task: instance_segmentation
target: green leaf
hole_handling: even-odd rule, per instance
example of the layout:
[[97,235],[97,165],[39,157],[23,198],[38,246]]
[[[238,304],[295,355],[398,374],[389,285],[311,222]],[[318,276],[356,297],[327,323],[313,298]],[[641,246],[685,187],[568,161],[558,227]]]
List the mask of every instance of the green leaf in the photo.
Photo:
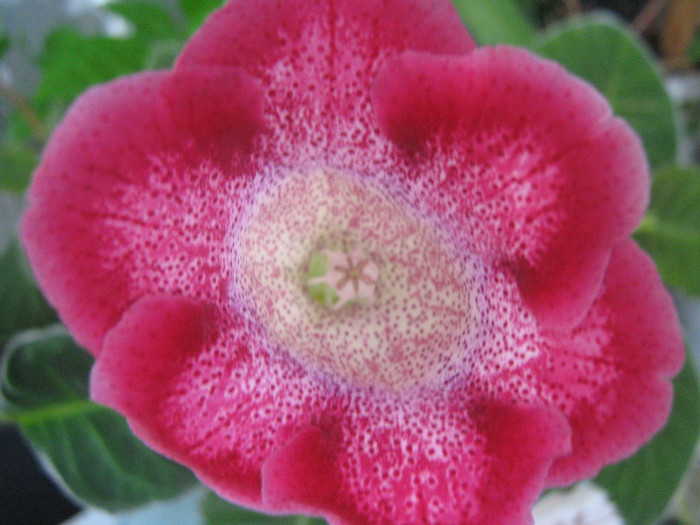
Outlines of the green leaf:
[[10,43],[8,36],[4,34],[0,34],[0,58],[2,58],[6,52],[9,47]]
[[700,206],[700,166],[686,168],[669,166],[657,172],[652,183],[651,203],[647,214],[634,236],[641,246],[652,255],[667,286],[677,288],[690,295],[700,295]]
[[201,505],[202,514],[204,518],[204,525],[325,525],[326,521],[320,518],[314,518],[303,516],[294,516],[272,517],[235,506],[223,500],[211,492],[208,492],[203,499]]
[[23,145],[6,142],[0,145],[0,191],[7,191],[15,193],[21,193],[26,189],[29,183],[32,173],[38,162],[38,156],[36,152]]
[[0,59],[4,56],[8,49],[10,45],[10,41],[9,37],[6,32],[6,26],[0,12]]
[[[108,8],[126,18],[133,28],[133,34],[125,38],[114,38],[102,36],[87,36],[70,28],[58,28],[48,37],[41,60],[42,78],[35,97],[35,103],[44,115],[52,111],[60,113],[80,94],[92,85],[105,82],[123,75],[134,73],[154,65],[162,67],[171,65],[152,58],[154,54],[160,55],[163,47],[178,49],[186,35],[167,11],[153,4],[131,0],[110,4]],[[171,51],[169,55],[171,62],[174,55]]]
[[696,64],[700,61],[700,31],[697,31],[692,41],[688,47],[686,54],[691,63]]
[[186,37],[184,30],[167,10],[152,3],[138,0],[123,0],[107,5],[108,10],[124,17],[133,26],[134,32],[133,38],[140,39],[149,42],[171,39],[182,39]]
[[14,238],[0,257],[0,319],[0,348],[2,348],[12,335],[18,332],[29,328],[40,327],[56,322],[57,318],[55,312],[46,302],[35,283],[22,249],[18,241]]
[[453,3],[474,39],[481,45],[490,45],[502,43],[516,45],[530,45],[536,28],[516,0],[453,0]]
[[689,464],[700,432],[700,396],[697,380],[689,357],[684,368],[674,382],[675,394],[671,416],[665,428],[633,456],[617,464],[604,468],[595,480],[597,484],[605,488],[625,519],[628,525],[650,525],[656,521],[668,504]]
[[606,96],[616,114],[626,119],[640,136],[652,166],[656,166],[675,161],[677,134],[672,104],[654,60],[638,38],[609,16],[593,15],[575,20],[547,33],[535,48],[537,53],[560,62],[572,73],[581,77],[591,83]]
[[66,106],[76,97],[93,84],[105,82],[120,76],[140,70],[146,51],[141,43],[135,39],[116,39],[100,36],[86,36],[75,30],[68,28],[61,28],[56,30],[47,38],[45,52],[41,60],[43,76],[35,97],[36,103],[43,108],[47,109],[49,105],[59,103]]
[[123,418],[108,408],[91,402],[88,397],[88,381],[93,359],[89,354],[77,346],[61,326],[23,333],[9,342],[0,373],[0,402],[6,418],[18,424],[25,435],[60,483],[77,498],[91,505],[111,511],[117,511],[140,506],[150,501],[170,498],[195,485],[196,481],[190,471],[163,458],[149,449],[134,436]]
[[180,0],[180,6],[187,19],[189,30],[192,32],[199,28],[210,13],[222,6],[225,0]]

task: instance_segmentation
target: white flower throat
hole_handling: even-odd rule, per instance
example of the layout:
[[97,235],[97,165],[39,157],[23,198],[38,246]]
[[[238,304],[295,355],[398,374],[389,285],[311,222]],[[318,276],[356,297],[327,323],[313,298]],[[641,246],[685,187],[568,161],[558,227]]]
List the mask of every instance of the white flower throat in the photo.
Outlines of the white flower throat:
[[420,386],[430,386],[468,367],[470,345],[474,345],[480,322],[475,301],[475,269],[463,254],[459,254],[436,226],[411,207],[388,194],[379,184],[347,175],[331,169],[318,169],[305,172],[293,172],[259,193],[247,221],[236,229],[232,244],[236,253],[231,290],[236,304],[245,304],[251,317],[266,333],[276,352],[286,352],[311,372],[348,385],[382,388],[398,391]]

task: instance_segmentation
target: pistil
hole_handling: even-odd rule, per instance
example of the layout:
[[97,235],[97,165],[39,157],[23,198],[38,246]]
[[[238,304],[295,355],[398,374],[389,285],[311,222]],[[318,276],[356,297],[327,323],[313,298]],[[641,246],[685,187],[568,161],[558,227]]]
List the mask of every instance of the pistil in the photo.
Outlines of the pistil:
[[313,299],[335,310],[339,309],[349,304],[359,304],[371,302],[374,296],[379,270],[376,264],[359,247],[347,252],[340,250],[324,250],[313,255],[310,262],[307,274],[307,290]]

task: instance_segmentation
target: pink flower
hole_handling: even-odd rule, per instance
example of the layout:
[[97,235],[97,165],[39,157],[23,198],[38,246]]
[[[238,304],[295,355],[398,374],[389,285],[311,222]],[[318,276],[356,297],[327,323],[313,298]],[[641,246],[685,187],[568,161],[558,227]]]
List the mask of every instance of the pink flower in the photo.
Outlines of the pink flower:
[[306,513],[325,516],[332,524],[529,524],[530,508],[543,487],[560,486],[594,475],[602,466],[631,454],[665,423],[671,401],[670,379],[684,358],[677,316],[650,260],[628,237],[642,217],[649,193],[648,167],[638,139],[592,88],[553,63],[509,47],[475,49],[448,0],[233,0],[207,22],[184,50],[173,70],[134,75],[90,90],[73,107],[49,143],[30,192],[30,206],[23,223],[23,239],[41,285],[71,331],[97,358],[91,385],[94,398],[125,414],[136,434],[155,449],[191,467],[206,484],[231,501],[273,513]]

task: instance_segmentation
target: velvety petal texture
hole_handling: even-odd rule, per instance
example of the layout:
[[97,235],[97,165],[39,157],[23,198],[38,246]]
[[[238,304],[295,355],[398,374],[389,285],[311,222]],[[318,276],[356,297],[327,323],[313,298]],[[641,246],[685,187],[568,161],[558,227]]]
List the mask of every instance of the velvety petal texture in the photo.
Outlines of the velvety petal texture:
[[[314,384],[288,362],[253,364],[253,345],[233,347],[216,331],[223,324],[213,322],[212,314],[190,300],[151,296],[137,302],[109,334],[92,376],[92,395],[127,416],[133,428],[148,444],[193,467],[199,476],[222,495],[249,506],[279,513],[302,512],[329,517],[332,523],[489,523],[498,524],[527,523],[530,507],[538,495],[552,458],[569,452],[569,426],[558,410],[506,403],[476,402],[462,387],[398,398],[394,394],[357,392],[343,394]],[[499,504],[505,497],[509,505]]]
[[225,68],[196,68],[182,71],[138,74],[92,89],[77,101],[54,133],[29,192],[30,207],[22,223],[23,242],[43,290],[77,340],[94,354],[99,354],[105,332],[114,325],[128,305],[147,291],[165,289],[200,295],[217,283],[204,282],[204,272],[213,262],[217,238],[220,243],[232,209],[223,210],[229,200],[223,199],[216,205],[209,196],[227,192],[238,193],[240,184],[216,175],[222,167],[240,162],[252,134],[263,124],[260,91],[255,81],[240,70]]
[[594,303],[586,317],[568,338],[555,333],[547,336],[551,350],[542,373],[543,394],[566,415],[572,427],[572,453],[556,460],[549,474],[550,483],[562,485],[596,474],[601,467],[635,451],[637,444],[647,440],[665,424],[672,403],[672,390],[669,380],[681,370],[684,355],[679,351],[683,344],[674,305],[659,278],[653,263],[630,239],[615,246],[602,286]]
[[381,129],[425,165],[422,191],[424,199],[457,222],[474,237],[474,249],[505,261],[516,275],[523,296],[543,325],[566,328],[580,321],[596,295],[613,244],[631,233],[638,223],[647,204],[649,187],[647,163],[639,140],[623,122],[612,118],[609,105],[592,87],[566,73],[561,66],[535,57],[523,50],[505,47],[480,49],[458,59],[411,52],[385,63],[372,92]]
[[627,238],[639,222],[649,197],[648,167],[638,139],[595,90],[554,63],[509,47],[476,49],[449,0],[232,0],[208,20],[183,51],[173,70],[135,75],[92,89],[74,104],[48,144],[30,191],[21,234],[38,281],[70,330],[97,358],[91,381],[92,397],[125,415],[135,433],[154,449],[192,468],[202,481],[233,502],[275,514],[304,513],[326,517],[332,525],[523,525],[531,523],[530,508],[542,489],[592,476],[603,466],[631,454],[665,423],[671,401],[670,382],[683,360],[680,330],[670,299],[648,257]]

